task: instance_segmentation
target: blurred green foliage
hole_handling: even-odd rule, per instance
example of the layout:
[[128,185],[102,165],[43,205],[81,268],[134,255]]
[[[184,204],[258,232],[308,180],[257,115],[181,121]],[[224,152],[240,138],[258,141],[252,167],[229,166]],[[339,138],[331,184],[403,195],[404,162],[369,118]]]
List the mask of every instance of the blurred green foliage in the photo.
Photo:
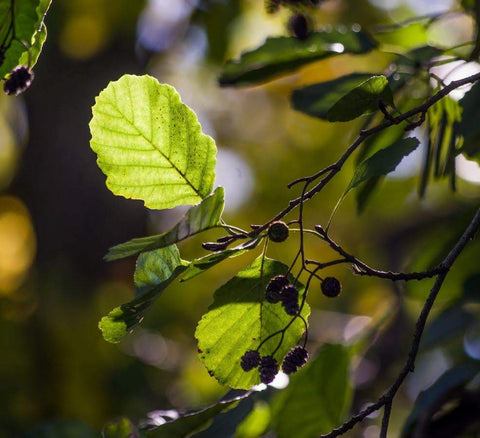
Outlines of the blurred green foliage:
[[[359,24],[389,49],[389,53],[374,51],[358,56],[344,55],[321,60],[258,88],[221,90],[216,82],[222,63],[260,45],[267,35],[285,35],[286,12],[267,17],[260,1],[205,0],[194,7],[188,1],[170,2],[161,10],[160,1],[58,0],[47,15],[48,38],[35,70],[36,80],[23,99],[0,98],[0,352],[0,390],[4,408],[0,412],[0,437],[96,436],[106,423],[127,415],[135,424],[155,409],[182,409],[209,405],[228,391],[209,376],[196,354],[195,326],[213,300],[213,292],[251,262],[257,254],[239,255],[185,283],[174,283],[153,307],[140,328],[117,345],[105,343],[96,323],[115,306],[133,299],[135,260],[101,261],[110,246],[137,237],[166,231],[182,216],[182,211],[146,212],[141,203],[112,197],[88,147],[90,109],[98,92],[125,72],[148,73],[177,88],[185,101],[198,115],[207,134],[214,136],[220,151],[216,182],[226,187],[226,218],[244,228],[266,221],[298,194],[283,188],[294,178],[312,174],[335,161],[366,120],[332,125],[292,110],[288,101],[293,90],[353,73],[384,71],[393,62],[399,74],[416,69],[425,60],[411,48],[438,44],[442,18],[402,27],[378,28],[416,15],[411,1],[389,11],[368,0],[329,0],[312,14],[319,27]],[[452,192],[443,178],[429,184],[423,202],[417,195],[421,153],[377,186],[359,216],[354,197],[345,199],[331,226],[337,240],[372,265],[385,269],[422,269],[434,266],[460,233],[479,201],[478,168],[471,162],[457,161],[457,192]],[[353,276],[348,268],[333,266],[327,272],[343,281],[343,294],[336,300],[326,300],[315,283],[309,297],[312,309],[309,349],[314,351],[325,343],[344,343],[391,311],[393,316],[364,358],[353,356],[355,396],[354,410],[388,387],[409,346],[411,327],[430,285],[429,281],[404,285]],[[432,389],[436,391],[451,374],[462,377],[463,363],[479,361],[477,297],[480,283],[478,265],[480,246],[476,243],[468,247],[451,272],[439,298],[416,371],[418,378],[397,397],[391,433],[399,433],[418,393],[440,378]],[[324,223],[354,174],[353,161],[304,212],[309,222]],[[238,437],[260,436],[275,416],[261,396],[245,420],[235,431]],[[472,39],[474,24],[470,16],[460,14],[458,21],[449,21],[443,40]],[[183,258],[202,256],[201,242],[219,237],[215,230],[180,244]],[[299,243],[293,236],[285,244],[269,248],[269,257],[289,262]],[[406,85],[419,94],[404,99],[407,108],[423,96],[432,78],[423,77]],[[329,260],[333,253],[318,239],[312,239],[308,246],[317,260]],[[467,139],[463,150],[468,157],[478,159],[475,142],[462,131],[473,120],[467,119],[458,127]],[[365,147],[364,158],[396,140],[395,135],[387,141],[374,139]],[[433,348],[442,359],[427,367],[425,358]],[[471,106],[472,93],[459,102],[464,111]],[[366,419],[363,429],[379,427],[377,419]],[[417,133],[423,142],[419,149],[425,155],[424,132]],[[146,33],[146,17],[153,20]]]

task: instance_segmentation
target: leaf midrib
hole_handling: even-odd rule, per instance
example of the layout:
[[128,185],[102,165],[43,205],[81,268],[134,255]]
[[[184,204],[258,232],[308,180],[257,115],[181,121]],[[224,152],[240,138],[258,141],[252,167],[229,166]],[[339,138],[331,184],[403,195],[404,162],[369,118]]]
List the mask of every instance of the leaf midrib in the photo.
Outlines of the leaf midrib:
[[[199,189],[198,191],[182,171],[171,161],[169,157],[162,152],[155,144],[152,140],[147,138],[132,121],[128,119],[124,113],[117,107],[117,105],[108,99],[105,99],[112,107],[115,111],[117,111],[128,124],[133,127],[140,137],[141,137],[157,151],[161,154],[163,158],[165,158],[172,167],[174,169],[177,171],[194,192],[194,193],[202,199]],[[116,99],[116,92],[114,87],[112,87],[113,92]]]

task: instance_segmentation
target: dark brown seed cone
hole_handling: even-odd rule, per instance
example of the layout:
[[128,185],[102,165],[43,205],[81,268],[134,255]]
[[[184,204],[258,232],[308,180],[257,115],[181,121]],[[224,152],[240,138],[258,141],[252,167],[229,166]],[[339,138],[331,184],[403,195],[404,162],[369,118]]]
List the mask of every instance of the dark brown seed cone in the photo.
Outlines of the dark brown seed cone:
[[7,95],[14,95],[16,96],[22,93],[29,88],[34,78],[34,74],[33,71],[24,66],[19,66],[14,68],[7,79],[5,81],[4,86],[4,90]]
[[281,291],[283,287],[289,284],[287,277],[283,275],[277,275],[271,279],[266,288],[265,297],[267,301],[273,304],[278,303],[281,299]]
[[340,282],[337,278],[333,277],[326,277],[323,281],[321,285],[321,289],[323,294],[326,296],[331,298],[336,297],[340,294],[342,287]]
[[268,384],[272,382],[278,372],[278,366],[276,360],[271,356],[265,356],[261,358],[259,367],[261,383]]
[[302,14],[298,13],[292,15],[289,20],[287,26],[289,31],[291,35],[301,40],[306,40],[310,32],[309,28],[309,24],[307,18]]
[[243,370],[247,372],[259,366],[260,362],[260,355],[258,351],[256,350],[249,350],[242,356],[241,361],[241,366]]

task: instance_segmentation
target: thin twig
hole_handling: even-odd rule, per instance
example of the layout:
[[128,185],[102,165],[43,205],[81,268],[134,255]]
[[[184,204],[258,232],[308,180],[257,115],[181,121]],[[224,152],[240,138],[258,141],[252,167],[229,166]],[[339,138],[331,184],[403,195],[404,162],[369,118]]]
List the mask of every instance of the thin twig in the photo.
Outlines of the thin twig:
[[443,271],[446,267],[440,266],[433,269],[420,272],[414,272],[408,273],[377,270],[371,267],[353,255],[349,253],[342,247],[332,240],[327,233],[321,226],[317,225],[315,228],[322,239],[336,252],[343,257],[345,261],[351,263],[354,271],[357,275],[370,276],[387,279],[394,281],[398,281],[402,280],[406,281],[413,280],[420,280],[434,277]]

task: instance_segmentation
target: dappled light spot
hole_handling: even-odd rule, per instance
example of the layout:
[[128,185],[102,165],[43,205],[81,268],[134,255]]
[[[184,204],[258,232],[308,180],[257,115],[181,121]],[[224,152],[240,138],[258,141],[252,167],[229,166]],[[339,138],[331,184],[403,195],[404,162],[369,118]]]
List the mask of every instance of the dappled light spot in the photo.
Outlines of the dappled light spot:
[[108,38],[106,25],[100,16],[91,14],[93,15],[73,16],[65,23],[62,33],[62,36],[59,41],[63,52],[69,57],[77,59],[87,59],[92,57],[102,50],[106,45]]
[[0,198],[0,295],[7,295],[15,291],[22,283],[34,259],[36,245],[34,232],[28,211],[22,202],[16,198],[7,196]]
[[469,182],[476,184],[480,184],[480,167],[477,162],[468,159],[463,155],[459,155],[456,159],[456,165],[457,175],[461,178]]

